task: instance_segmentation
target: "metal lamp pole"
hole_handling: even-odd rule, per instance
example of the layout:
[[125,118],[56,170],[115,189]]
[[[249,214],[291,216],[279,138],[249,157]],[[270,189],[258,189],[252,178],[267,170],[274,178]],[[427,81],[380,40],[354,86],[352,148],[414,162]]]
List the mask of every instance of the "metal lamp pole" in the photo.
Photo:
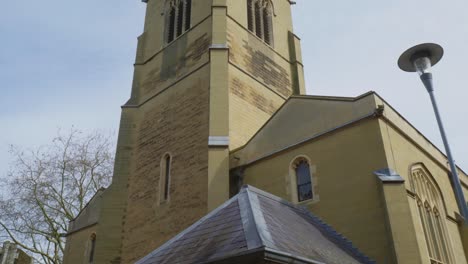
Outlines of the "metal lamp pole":
[[440,45],[431,43],[426,43],[415,46],[409,49],[402,54],[398,62],[399,67],[404,71],[411,72],[418,72],[422,81],[428,92],[432,103],[446,152],[451,171],[451,179],[455,193],[456,198],[461,215],[464,217],[464,223],[468,225],[468,208],[460,182],[457,169],[454,161],[440,114],[434,93],[433,77],[431,72],[431,68],[440,61],[443,56],[444,51]]

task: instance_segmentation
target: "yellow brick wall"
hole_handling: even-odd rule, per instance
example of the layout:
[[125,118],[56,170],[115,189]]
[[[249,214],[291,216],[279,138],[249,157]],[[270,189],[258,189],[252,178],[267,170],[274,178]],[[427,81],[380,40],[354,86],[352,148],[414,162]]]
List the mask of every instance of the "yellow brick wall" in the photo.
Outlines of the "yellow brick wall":
[[[121,124],[114,177],[113,183],[104,195],[102,212],[98,232],[105,238],[98,241],[96,249],[96,263],[130,263],[142,257],[191,224],[207,213],[208,127],[210,74],[209,65],[209,48],[211,41],[211,1],[200,0],[193,3],[192,28],[167,46],[163,41],[161,6],[162,1],[148,1],[144,35],[140,36],[137,55],[131,99],[124,105]],[[173,165],[171,173],[171,199],[169,203],[158,205],[160,164],[162,156],[169,151],[173,156]]]
[[188,32],[180,36],[178,40],[170,44],[145,63],[137,64],[136,71],[134,91],[139,95],[139,103],[143,102],[163,91],[178,81],[209,62],[209,55],[208,50],[211,43],[211,18],[207,18]]
[[[287,33],[290,31],[293,31],[291,7],[289,2],[284,0],[272,0],[274,7],[275,15],[273,19],[273,36],[274,38],[273,43],[273,47],[276,52],[283,57],[289,59],[290,54],[289,53],[289,45]],[[234,1],[227,1],[228,10],[228,14],[229,20],[237,24],[244,29],[248,29],[247,22],[247,0],[238,0]],[[259,39],[253,34],[249,34],[254,38]],[[249,36],[249,41],[252,40]],[[246,33],[242,33],[243,36]]]
[[[424,165],[433,178],[440,190],[445,207],[445,214],[449,217],[445,219],[451,241],[453,253],[457,263],[466,263],[465,255],[463,251],[462,237],[455,221],[456,217],[455,212],[459,212],[453,190],[448,173],[449,169],[446,165],[441,163],[437,157],[440,155],[438,151],[427,152],[414,140],[408,140],[407,135],[413,131],[401,131],[387,122],[381,121],[382,134],[387,150],[389,162],[396,171],[406,180],[405,185],[407,190],[411,192],[410,170],[412,166],[419,163]],[[413,225],[417,227],[421,226],[416,205],[412,207]],[[423,235],[419,235],[418,242],[421,245],[425,245],[425,239]],[[409,202],[415,204],[416,202],[414,198],[410,198]],[[427,145],[428,148],[433,146]]]
[[[439,161],[440,152],[436,151],[428,152],[425,148],[430,145],[419,146],[416,142],[424,142],[419,139],[410,140],[405,133],[394,128],[382,119],[373,118],[366,121],[361,121],[355,125],[318,138],[309,142],[247,165],[243,159],[249,153],[242,153],[242,149],[232,155],[241,157],[241,164],[246,165],[244,182],[292,201],[290,181],[291,173],[288,166],[295,157],[306,155],[311,161],[314,182],[319,198],[305,204],[309,209],[351,240],[361,250],[379,263],[425,263],[429,261],[425,239],[414,198],[407,193],[411,190],[409,176],[411,166],[417,163],[423,163],[434,178],[442,194],[447,210],[448,217],[445,221],[450,238],[454,263],[466,263],[462,235],[454,215],[458,211],[448,174],[448,168]],[[393,168],[406,180],[403,184],[382,183],[372,172],[383,168]],[[414,132],[408,130],[408,135]],[[269,139],[275,142],[275,137]]]
[[230,149],[235,149],[244,145],[253,135],[285,101],[293,92],[305,91],[302,82],[297,81],[297,69],[292,67],[292,59],[300,58],[300,50],[296,51],[295,47],[298,42],[291,42],[288,35],[292,30],[292,21],[290,5],[287,1],[273,0],[275,15],[273,19],[273,34],[274,40],[272,46],[268,45],[247,29],[247,0],[238,1],[227,1],[227,39],[229,50],[229,77],[228,81],[229,89],[229,109]]
[[[154,0],[150,0],[147,4],[146,15],[144,29],[144,33],[140,36],[139,51],[142,57],[142,61],[145,61],[156,55],[163,49],[166,47],[164,40],[164,33],[165,18],[163,14],[162,15],[164,3],[168,1]],[[192,29],[197,28],[199,24],[210,18],[211,14],[210,5],[211,7],[212,0],[196,0],[192,2],[192,17],[191,21]]]
[[288,150],[248,166],[245,171],[244,183],[249,184],[288,200],[292,199],[290,182],[290,164],[297,156],[304,155],[310,159],[313,167],[313,179],[319,198],[317,202],[301,204],[308,207],[311,211],[348,238],[361,250],[379,263],[393,263],[393,256],[390,243],[390,236],[385,225],[385,208],[380,189],[380,183],[373,172],[387,166],[377,119],[371,119],[351,127]]
[[[291,70],[289,62],[289,55],[286,57],[281,56],[276,49],[271,47],[245,28],[242,27],[233,20],[228,19],[227,29],[228,31],[228,43],[230,50],[229,62],[233,65],[252,77],[254,81],[259,82],[265,86],[265,88],[269,89],[281,96],[285,98],[289,97],[292,92]],[[287,41],[287,32],[284,32],[285,38]]]
[[[141,113],[138,125],[138,139],[134,157],[134,164],[128,184],[128,203],[126,213],[123,238],[123,263],[131,263],[144,256],[187,227],[192,224],[207,213],[208,125],[208,108],[209,68],[205,67],[198,72],[183,80],[144,105],[140,109]],[[159,203],[159,197],[160,161],[167,151],[173,156],[170,184],[170,194],[169,203]]]
[[245,144],[276,111],[284,102],[284,98],[274,93],[262,85],[255,82],[252,78],[245,74],[236,67],[229,66],[229,87],[230,91],[229,98],[229,117],[231,141],[231,149],[235,149]]

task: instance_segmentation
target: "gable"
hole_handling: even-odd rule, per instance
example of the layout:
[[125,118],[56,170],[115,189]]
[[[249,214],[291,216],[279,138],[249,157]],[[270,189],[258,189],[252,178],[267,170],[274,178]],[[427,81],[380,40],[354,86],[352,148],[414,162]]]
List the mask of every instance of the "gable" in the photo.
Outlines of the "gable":
[[376,107],[375,96],[373,92],[355,98],[314,96],[295,96],[290,98],[283,106],[257,133],[244,147],[234,152],[234,156],[241,158],[240,162],[244,164],[248,163],[258,158],[265,156],[321,134],[362,118],[374,114]]
[[83,209],[77,216],[74,220],[70,221],[68,232],[70,234],[90,226],[98,223],[100,212],[101,212],[102,196],[105,190],[104,188],[100,189],[97,192]]

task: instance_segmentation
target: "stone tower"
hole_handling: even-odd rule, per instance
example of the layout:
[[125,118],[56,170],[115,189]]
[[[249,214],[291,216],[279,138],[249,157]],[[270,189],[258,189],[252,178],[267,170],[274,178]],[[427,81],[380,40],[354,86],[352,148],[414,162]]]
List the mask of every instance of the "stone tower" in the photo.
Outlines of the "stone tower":
[[230,151],[243,146],[292,94],[301,94],[305,92],[299,40],[292,32],[291,1],[285,0],[146,0],[147,9],[143,35],[139,36],[131,98],[123,105],[113,182],[103,195],[96,233],[95,263],[133,263],[208,213],[229,198],[229,157]]

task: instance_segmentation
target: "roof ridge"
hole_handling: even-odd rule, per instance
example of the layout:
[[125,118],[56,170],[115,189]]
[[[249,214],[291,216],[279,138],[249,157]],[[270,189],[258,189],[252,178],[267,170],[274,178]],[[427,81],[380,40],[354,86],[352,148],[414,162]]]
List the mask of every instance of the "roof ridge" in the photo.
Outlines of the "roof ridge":
[[256,192],[254,192],[248,188],[246,188],[245,191],[251,207],[250,208],[252,213],[254,224],[261,242],[262,246],[266,247],[270,247],[275,246],[273,241],[272,236],[268,229],[268,225],[266,223]]
[[252,202],[251,202],[248,189],[243,187],[238,195],[238,201],[241,218],[244,231],[244,236],[246,240],[248,250],[264,247],[264,244],[259,232],[258,227],[254,215],[254,211],[252,207]]

